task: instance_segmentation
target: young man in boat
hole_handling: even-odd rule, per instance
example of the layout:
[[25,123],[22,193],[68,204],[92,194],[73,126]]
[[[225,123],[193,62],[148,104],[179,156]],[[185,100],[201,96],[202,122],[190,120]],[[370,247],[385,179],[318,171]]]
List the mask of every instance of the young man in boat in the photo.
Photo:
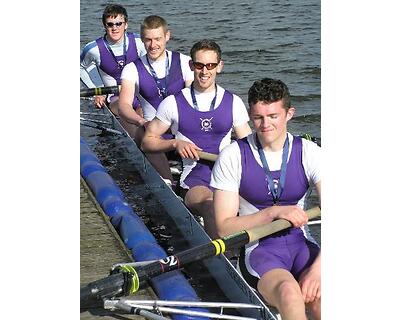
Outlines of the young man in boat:
[[[231,142],[232,127],[237,138],[243,138],[252,132],[248,124],[249,118],[244,103],[239,97],[216,84],[216,75],[222,71],[223,65],[221,58],[221,50],[217,43],[206,39],[195,43],[190,52],[191,57],[190,66],[194,73],[194,80],[190,88],[186,88],[174,95],[167,97],[159,106],[156,117],[148,125],[142,145],[143,149],[150,152],[176,150],[182,158],[184,167],[181,177],[180,185],[186,192],[184,199],[185,203],[194,213],[203,217],[206,231],[212,239],[217,237],[212,203],[213,199],[212,189],[209,185],[213,163],[203,161],[199,159],[199,150],[217,154],[227,145]],[[161,137],[169,128],[175,136],[174,140],[165,140]]]
[[[174,94],[192,83],[193,79],[193,73],[189,66],[190,57],[177,52],[170,51],[166,49],[166,45],[170,38],[170,31],[166,21],[160,16],[153,15],[145,18],[141,26],[141,38],[146,49],[146,54],[141,56],[138,60],[127,65],[124,69],[121,76],[122,80],[119,103],[119,113],[121,117],[121,123],[135,141],[140,147],[145,128],[150,120],[154,118],[158,107],[162,100],[169,95]],[[172,180],[172,177],[167,159],[164,153],[145,153],[148,159],[164,179]],[[139,98],[143,112],[143,117],[139,114],[131,107],[130,102],[135,95]]]
[[[105,35],[102,37],[90,42],[83,48],[80,59],[80,77],[82,81],[87,87],[92,88],[97,87],[88,73],[96,67],[104,86],[113,86],[121,84],[121,73],[124,66],[133,61],[146,52],[145,48],[138,34],[127,32],[128,24],[128,15],[126,9],[120,5],[112,4],[105,7],[102,18],[103,25],[105,29]],[[109,104],[110,108],[114,114],[118,114],[118,95],[110,95],[107,102],[106,96],[95,96],[94,103],[96,107],[101,108]],[[134,104],[132,98],[130,105],[136,108],[141,107],[137,99]]]
[[320,249],[316,244],[306,238],[301,227],[309,221],[303,208],[305,199],[314,184],[319,197],[321,188],[320,161],[320,147],[310,141],[294,136],[287,132],[287,123],[293,116],[296,110],[291,106],[289,90],[286,85],[279,80],[265,78],[254,83],[248,93],[248,98],[250,117],[254,125],[255,132],[247,137],[231,144],[222,151],[213,168],[211,186],[215,188],[214,195],[214,205],[216,224],[219,236],[226,236],[242,230],[269,223],[276,219],[282,218],[291,222],[294,226],[289,229],[248,244],[239,260],[242,273],[249,282],[254,281],[254,285],[270,305],[276,306],[284,320],[306,320],[306,306],[314,319],[320,319],[321,286],[320,281]]

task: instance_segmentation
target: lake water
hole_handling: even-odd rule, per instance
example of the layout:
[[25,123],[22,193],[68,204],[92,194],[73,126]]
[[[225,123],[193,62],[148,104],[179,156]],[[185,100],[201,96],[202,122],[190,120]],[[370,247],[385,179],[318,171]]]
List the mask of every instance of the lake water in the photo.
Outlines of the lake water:
[[192,45],[197,41],[206,38],[214,39],[220,45],[225,66],[218,78],[219,84],[239,95],[247,106],[247,91],[254,81],[264,77],[279,78],[288,85],[296,108],[296,118],[290,124],[291,131],[295,134],[307,133],[320,138],[320,106],[321,102],[320,87],[321,74],[320,59],[320,0],[305,0],[277,1],[263,0],[237,1],[227,0],[203,1],[199,3],[180,0],[168,1],[113,1],[105,2],[94,0],[80,0],[81,18],[80,22],[81,32],[81,48],[88,42],[102,36],[104,32],[101,21],[102,12],[107,3],[120,3],[126,7],[129,18],[129,31],[139,33],[140,23],[147,15],[157,14],[166,19],[171,29],[172,37],[167,48],[188,54]]

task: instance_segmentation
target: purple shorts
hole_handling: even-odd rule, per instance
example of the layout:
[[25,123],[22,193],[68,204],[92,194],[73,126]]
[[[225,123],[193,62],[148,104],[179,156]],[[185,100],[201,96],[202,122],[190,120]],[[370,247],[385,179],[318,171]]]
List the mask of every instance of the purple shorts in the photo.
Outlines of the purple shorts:
[[[249,259],[249,263],[252,269],[257,273],[259,278],[261,278],[263,274],[273,269],[279,268],[287,270],[292,273],[296,280],[298,280],[302,272],[311,265],[319,253],[320,249],[317,245],[307,240],[299,228],[291,228],[289,233],[285,233],[284,235],[275,237],[268,237],[261,240],[258,245],[250,254]],[[250,280],[246,277],[253,277],[252,281],[249,281],[253,287],[256,284],[257,278],[251,275],[248,271],[241,256],[239,262],[241,271],[246,280]]]
[[187,176],[184,181],[185,184],[191,188],[195,187],[196,186],[204,186],[212,190],[214,190],[210,185],[212,166],[213,168],[213,163],[208,164],[202,160],[200,160]]

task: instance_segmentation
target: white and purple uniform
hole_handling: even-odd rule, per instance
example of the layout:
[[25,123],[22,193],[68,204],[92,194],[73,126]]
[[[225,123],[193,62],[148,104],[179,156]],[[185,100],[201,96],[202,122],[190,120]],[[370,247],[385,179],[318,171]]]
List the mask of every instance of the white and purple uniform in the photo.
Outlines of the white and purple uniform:
[[[108,43],[104,36],[89,43],[83,48],[80,59],[80,78],[87,87],[92,88],[98,86],[94,82],[90,75],[92,69],[96,67],[104,86],[110,86],[119,85],[121,82],[121,74],[122,70],[125,65],[138,59],[141,55],[146,53],[145,47],[140,39],[139,35],[128,32],[125,32],[124,40],[116,44]],[[112,97],[111,101],[115,100],[117,97]]]
[[[256,133],[240,140],[223,150],[214,167],[211,182],[211,186],[217,189],[231,191],[239,193],[239,215],[248,215],[273,205],[274,201],[273,196],[270,190],[258,151],[255,139]],[[250,279],[250,275],[259,279],[266,272],[276,268],[283,268],[290,271],[297,279],[302,271],[313,262],[319,251],[318,247],[305,228],[292,228],[272,235],[246,245],[244,261],[240,259],[240,265],[242,273],[249,282],[254,285],[254,279]],[[319,160],[320,148],[313,142],[288,134],[289,144],[289,155],[286,170],[286,178],[284,187],[279,200],[279,205],[298,205],[303,208],[305,199],[311,189],[311,185],[320,181]],[[264,152],[275,184],[279,182],[281,172],[282,150],[277,152]]]
[[189,65],[190,57],[176,52],[172,52],[167,50],[164,58],[157,61],[150,61],[145,54],[132,63],[127,64],[123,70],[121,75],[121,79],[125,79],[134,83],[135,87],[135,94],[138,97],[142,107],[144,118],[150,122],[155,117],[158,107],[166,96],[176,94],[185,87],[185,81],[193,81],[193,71],[191,71]]
[[[194,106],[191,94],[190,88],[186,88],[173,96],[167,97],[159,106],[156,117],[163,122],[171,127],[171,131],[178,139],[193,142],[204,151],[217,154],[226,146],[230,144],[232,128],[241,126],[249,121],[248,114],[243,102],[238,96],[233,94],[217,85],[217,95],[215,92],[199,93],[194,90],[195,97],[198,103],[198,111]],[[212,168],[212,164],[202,161],[195,161],[191,159],[183,159],[183,170],[180,183],[182,188],[189,189],[198,185],[209,186]],[[215,105],[214,110],[210,110],[210,105],[215,96]]]

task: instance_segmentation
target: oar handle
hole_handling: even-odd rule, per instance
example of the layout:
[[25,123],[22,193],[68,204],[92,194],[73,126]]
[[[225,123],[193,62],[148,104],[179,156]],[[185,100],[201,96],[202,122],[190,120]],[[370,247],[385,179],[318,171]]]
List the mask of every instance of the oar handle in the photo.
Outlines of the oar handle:
[[201,159],[210,161],[215,162],[217,160],[218,156],[217,154],[214,154],[202,151],[197,151],[200,158]]
[[98,95],[114,94],[119,93],[121,85],[117,86],[101,87],[94,88],[84,89],[82,89],[80,91],[80,97],[88,97]]
[[[272,234],[290,227],[291,223],[287,220],[283,219],[278,219],[269,224],[258,226],[254,228],[247,230],[247,232],[249,236],[249,242],[251,242],[262,238]],[[318,217],[321,213],[319,206],[306,211],[307,214],[310,220],[311,219]]]

